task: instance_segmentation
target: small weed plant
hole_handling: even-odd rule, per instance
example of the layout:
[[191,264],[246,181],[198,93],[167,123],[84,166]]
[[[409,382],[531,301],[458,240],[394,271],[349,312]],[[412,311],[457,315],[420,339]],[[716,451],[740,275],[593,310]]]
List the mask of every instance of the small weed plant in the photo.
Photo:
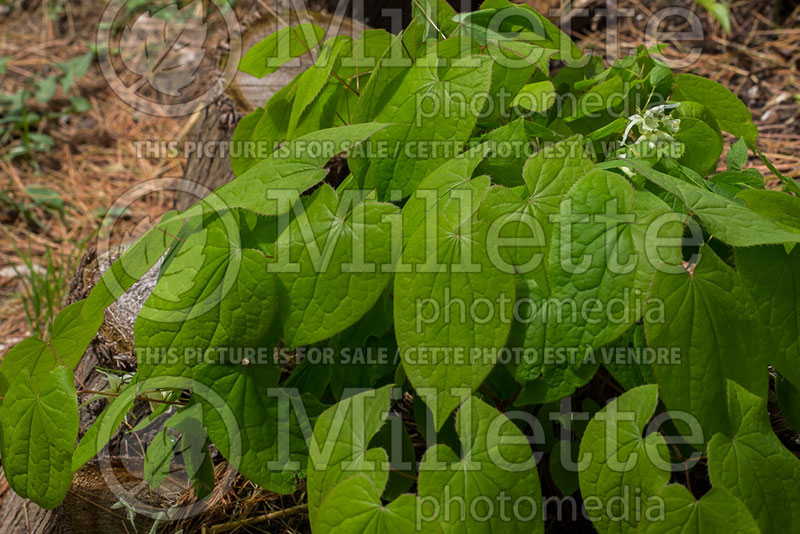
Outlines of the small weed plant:
[[[22,88],[12,93],[0,93],[0,154],[12,161],[18,158],[26,159],[38,172],[38,164],[35,158],[36,153],[48,152],[56,145],[52,137],[40,131],[40,125],[46,121],[87,112],[91,107],[89,101],[79,95],[71,94],[74,82],[85,75],[94,57],[92,51],[82,55],[50,66],[57,72],[44,77],[32,76],[24,81]],[[54,106],[52,101],[60,87],[67,100],[63,105]],[[0,58],[0,74],[6,75],[8,58]]]

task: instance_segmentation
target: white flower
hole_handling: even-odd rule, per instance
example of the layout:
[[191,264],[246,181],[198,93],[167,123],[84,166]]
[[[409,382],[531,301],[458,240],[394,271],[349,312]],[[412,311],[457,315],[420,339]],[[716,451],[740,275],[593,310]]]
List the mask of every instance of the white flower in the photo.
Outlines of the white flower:
[[680,129],[680,123],[681,123],[680,119],[673,119],[669,117],[665,117],[662,121],[667,130],[673,133],[677,133]]
[[630,116],[621,143],[624,147],[634,126],[638,129],[639,136],[634,145],[641,148],[646,147],[645,151],[657,148],[675,141],[672,135],[680,131],[680,120],[666,115],[666,111],[679,107],[679,103],[671,103],[653,107],[647,110],[642,114],[635,114]]

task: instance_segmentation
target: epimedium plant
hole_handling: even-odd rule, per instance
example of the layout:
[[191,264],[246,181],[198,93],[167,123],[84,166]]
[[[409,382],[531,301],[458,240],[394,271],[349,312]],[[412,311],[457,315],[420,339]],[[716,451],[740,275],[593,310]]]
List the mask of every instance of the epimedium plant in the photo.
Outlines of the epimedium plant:
[[[585,511],[599,532],[714,532],[735,526],[741,532],[772,532],[800,525],[800,502],[793,484],[800,476],[800,463],[772,431],[767,410],[771,371],[779,375],[781,407],[793,407],[800,382],[798,331],[800,207],[797,184],[771,167],[783,185],[769,191],[760,172],[744,168],[750,150],[763,158],[750,113],[734,94],[716,83],[690,74],[675,74],[648,49],[605,67],[598,58],[584,57],[564,34],[534,10],[501,0],[487,0],[478,12],[457,15],[443,2],[418,4],[411,24],[397,36],[378,30],[324,40],[324,30],[310,23],[282,29],[249,50],[239,69],[263,77],[299,55],[316,53],[316,63],[240,122],[234,135],[234,180],[185,212],[168,214],[113,264],[87,298],[61,311],[48,339],[28,338],[9,351],[0,366],[0,442],[4,471],[14,491],[48,508],[60,505],[77,470],[105,447],[139,396],[164,398],[150,418],[169,417],[147,450],[144,475],[153,487],[163,481],[177,450],[200,498],[214,487],[211,443],[243,476],[271,491],[291,494],[305,477],[312,532],[544,532],[541,470],[565,498],[579,491]],[[115,384],[114,399],[78,442],[78,401],[71,373],[103,321],[104,309],[161,260],[159,281],[134,325],[139,373]],[[621,386],[616,400],[591,394],[595,375]],[[706,468],[711,486],[703,495],[679,483]],[[346,163],[347,176],[334,182],[326,166],[334,157]],[[585,419],[558,407],[578,391]],[[725,132],[734,137],[724,172],[717,172]],[[401,417],[393,405],[411,400],[414,412]],[[426,446],[420,455],[409,433],[411,424]]]

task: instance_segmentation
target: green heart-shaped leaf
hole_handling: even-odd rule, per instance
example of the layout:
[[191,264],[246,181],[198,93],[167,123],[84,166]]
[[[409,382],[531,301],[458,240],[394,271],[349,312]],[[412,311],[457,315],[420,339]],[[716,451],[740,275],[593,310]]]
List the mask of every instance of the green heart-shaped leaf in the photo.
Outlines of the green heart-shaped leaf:
[[800,460],[784,447],[772,430],[765,400],[754,395],[734,382],[729,380],[727,402],[729,416],[732,426],[730,432],[715,434],[708,446],[708,461],[709,475],[713,486],[726,490],[743,502],[755,519],[762,532],[790,532],[800,526],[800,502],[795,498],[797,483],[800,478]]
[[623,512],[633,506],[632,499],[639,497],[644,504],[670,482],[670,472],[667,464],[669,456],[664,438],[656,432],[643,437],[644,428],[654,413],[658,399],[658,388],[654,385],[647,385],[630,390],[611,402],[596,414],[588,425],[581,441],[579,456],[579,481],[582,496],[592,510],[589,518],[601,534],[620,534],[635,533],[638,519],[635,514]]

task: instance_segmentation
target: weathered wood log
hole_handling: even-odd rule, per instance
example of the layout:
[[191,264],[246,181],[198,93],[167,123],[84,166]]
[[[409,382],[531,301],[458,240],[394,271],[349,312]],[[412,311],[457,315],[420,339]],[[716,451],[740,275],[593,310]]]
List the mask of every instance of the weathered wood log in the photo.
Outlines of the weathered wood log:
[[62,508],[55,510],[45,510],[30,502],[21,498],[11,491],[3,477],[0,482],[0,501],[2,505],[0,509],[0,532],[11,534],[65,534]]
[[[4,534],[68,534],[72,533],[101,534],[126,534],[133,530],[125,510],[111,509],[119,499],[108,487],[105,476],[96,463],[90,463],[75,474],[72,485],[64,503],[54,510],[45,510],[33,503],[18,496],[5,486],[0,488],[0,531]],[[107,386],[107,378],[97,368],[131,371],[135,370],[136,362],[133,351],[133,321],[155,283],[155,271],[151,271],[126,294],[126,298],[112,305],[106,312],[105,321],[75,370],[76,387],[80,390],[101,391]],[[98,258],[94,250],[90,250],[82,258],[72,281],[67,301],[71,303],[86,297],[101,275],[110,265],[115,258],[111,256]],[[79,436],[84,434],[108,403],[101,398],[86,405],[80,412]],[[146,531],[152,524],[152,520],[140,516],[135,518],[137,529]],[[118,470],[113,473],[118,480],[132,477],[126,470]],[[80,400],[86,400],[88,395],[83,394]],[[141,405],[140,413],[144,413]]]

